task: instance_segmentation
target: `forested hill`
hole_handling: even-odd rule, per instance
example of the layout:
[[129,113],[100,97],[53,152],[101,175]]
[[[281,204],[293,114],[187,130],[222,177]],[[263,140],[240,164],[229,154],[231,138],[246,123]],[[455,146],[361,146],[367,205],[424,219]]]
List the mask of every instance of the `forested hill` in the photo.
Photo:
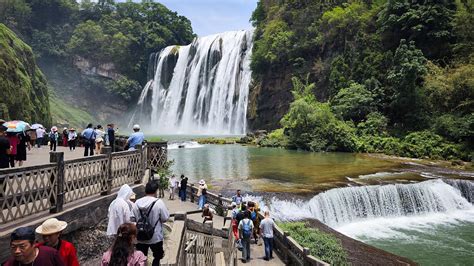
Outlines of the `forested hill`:
[[1,94],[0,101],[0,118],[7,119],[20,118],[28,121],[44,123],[46,125],[51,124],[51,119],[48,98],[48,93],[46,80],[36,64],[31,48],[21,40],[10,30],[4,25],[0,23],[0,90]]
[[[73,124],[80,127],[90,119],[108,122],[117,117],[122,117],[128,106],[135,104],[141,88],[145,84],[149,55],[169,45],[176,44],[189,44],[195,36],[188,19],[171,11],[161,4],[150,1],[135,3],[130,1],[117,3],[111,0],[88,1],[62,0],[1,0],[0,5],[0,21],[16,33],[31,46],[39,64],[52,88],[53,94],[51,106],[54,121]],[[69,109],[70,113],[65,114],[64,109]],[[76,114],[75,110],[85,110]]]
[[251,89],[251,100],[249,104],[250,122],[253,129],[270,129],[283,128],[272,134],[267,144],[274,145],[281,140],[287,146],[312,150],[377,151],[414,157],[455,158],[472,159],[474,128],[474,1],[462,0],[429,1],[423,0],[324,1],[290,0],[260,0],[251,20],[256,28],[252,65],[255,84]]

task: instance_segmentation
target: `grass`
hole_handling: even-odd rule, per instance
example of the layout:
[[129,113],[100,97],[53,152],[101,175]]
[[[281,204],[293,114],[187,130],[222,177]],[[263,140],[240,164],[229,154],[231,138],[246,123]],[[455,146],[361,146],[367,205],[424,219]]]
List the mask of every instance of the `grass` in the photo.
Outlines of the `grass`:
[[54,92],[50,91],[50,108],[53,122],[53,126],[59,124],[64,125],[68,124],[69,127],[84,128],[87,124],[97,120],[88,113],[84,111],[65,102],[57,97]]
[[205,138],[197,138],[193,139],[193,141],[197,141],[200,144],[234,144],[241,139],[238,137],[226,137],[222,138],[212,137],[207,137]]

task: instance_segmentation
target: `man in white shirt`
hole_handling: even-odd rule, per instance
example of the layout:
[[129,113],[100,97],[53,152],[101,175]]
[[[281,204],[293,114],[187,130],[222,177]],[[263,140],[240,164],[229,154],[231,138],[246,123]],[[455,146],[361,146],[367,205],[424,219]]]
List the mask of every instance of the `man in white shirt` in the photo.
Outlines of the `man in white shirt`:
[[140,209],[143,214],[149,213],[149,220],[150,224],[154,225],[154,233],[151,239],[146,241],[138,240],[136,246],[137,250],[142,251],[146,257],[147,256],[149,247],[152,250],[154,259],[152,265],[153,266],[160,266],[160,260],[164,257],[163,242],[163,228],[162,224],[168,220],[170,216],[167,208],[162,200],[156,197],[156,193],[158,189],[158,183],[151,181],[145,185],[145,196],[137,200],[133,208],[132,215],[133,216],[132,221],[137,221],[141,218]]
[[244,217],[240,222],[238,226],[239,233],[242,244],[243,249],[242,250],[242,262],[244,263],[250,260],[250,241],[253,231],[253,224],[252,220],[249,219],[250,213],[245,211],[244,216]]
[[270,218],[270,215],[268,210],[267,209],[264,213],[264,219],[261,221],[260,226],[260,233],[264,241],[265,252],[265,256],[264,260],[268,260],[274,257],[273,256],[272,250],[273,248],[273,233],[274,223],[273,219]]
[[43,143],[44,136],[45,132],[46,132],[44,128],[40,127],[36,129],[37,141],[36,145],[37,143],[38,148],[40,148]]

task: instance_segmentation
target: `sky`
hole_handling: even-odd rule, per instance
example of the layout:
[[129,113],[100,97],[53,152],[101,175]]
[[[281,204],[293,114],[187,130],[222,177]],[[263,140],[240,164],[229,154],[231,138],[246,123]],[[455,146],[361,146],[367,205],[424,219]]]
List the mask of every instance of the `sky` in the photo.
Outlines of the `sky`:
[[204,36],[227,31],[249,29],[252,27],[249,21],[251,15],[257,4],[257,0],[157,0],[161,3],[168,7],[170,10],[175,11],[180,15],[187,17],[191,21],[194,32],[199,36]]

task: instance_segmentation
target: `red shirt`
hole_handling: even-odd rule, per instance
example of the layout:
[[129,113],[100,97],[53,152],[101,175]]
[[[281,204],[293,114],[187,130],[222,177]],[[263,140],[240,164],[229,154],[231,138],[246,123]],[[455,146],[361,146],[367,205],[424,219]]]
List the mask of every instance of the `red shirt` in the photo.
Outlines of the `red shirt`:
[[8,136],[7,137],[10,143],[10,146],[12,146],[11,155],[16,155],[17,153],[17,146],[20,142],[20,141],[17,135],[11,136],[10,135]]
[[[59,252],[60,257],[62,258],[65,263],[66,266],[79,266],[76,249],[75,248],[73,244],[67,241],[63,240],[58,240],[60,241]],[[38,247],[43,246],[44,246],[44,242],[42,242],[37,244]]]
[[[65,266],[65,265],[62,259],[57,250],[54,249],[49,247],[44,246],[40,246],[38,255],[34,261],[33,263],[27,264],[25,265],[46,266]],[[4,266],[19,266],[24,265],[17,261],[12,256],[9,260],[4,263]]]

